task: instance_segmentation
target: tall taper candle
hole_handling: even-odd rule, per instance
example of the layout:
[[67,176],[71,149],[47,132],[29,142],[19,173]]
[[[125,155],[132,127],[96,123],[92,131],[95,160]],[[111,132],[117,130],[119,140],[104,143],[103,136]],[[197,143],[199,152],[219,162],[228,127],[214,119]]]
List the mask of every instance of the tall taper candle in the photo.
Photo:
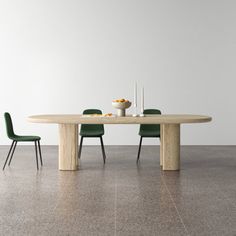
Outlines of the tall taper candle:
[[144,87],[142,87],[141,92],[141,114],[143,114],[144,110]]
[[136,109],[137,105],[137,82],[135,82],[134,89],[134,106]]

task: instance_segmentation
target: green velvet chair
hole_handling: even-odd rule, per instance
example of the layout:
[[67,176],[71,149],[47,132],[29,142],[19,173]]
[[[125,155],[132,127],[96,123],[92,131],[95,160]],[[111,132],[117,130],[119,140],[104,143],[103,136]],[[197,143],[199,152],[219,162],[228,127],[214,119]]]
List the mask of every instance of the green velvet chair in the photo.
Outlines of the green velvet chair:
[[[38,145],[40,159],[41,165],[43,165],[41,152],[40,141],[41,138],[38,136],[20,136],[15,134],[14,131],[12,121],[10,114],[6,112],[4,115],[6,125],[6,129],[8,138],[12,140],[12,143],[6,159],[4,164],[3,169],[4,170],[7,163],[7,161],[9,166],[10,166],[14,152],[18,142],[34,142],[35,146],[36,158],[37,170],[39,169],[38,164],[38,152],[37,147]],[[9,163],[8,160],[8,158],[9,159]],[[9,158],[10,157],[10,160]]]
[[[103,137],[104,133],[104,125],[102,124],[83,124],[81,125],[80,134],[81,138],[79,150],[79,159],[81,156],[83,140],[85,137],[88,138],[100,138],[101,145],[103,157],[104,165],[105,163],[106,157],[105,152],[102,135]],[[83,114],[102,114],[102,111],[97,109],[87,109],[83,111]]]
[[[140,127],[139,131],[140,139],[139,147],[138,151],[137,162],[139,161],[141,149],[142,141],[143,138],[160,138],[160,125],[158,124],[141,124]],[[161,111],[157,109],[145,109],[144,112],[144,114],[161,114]]]

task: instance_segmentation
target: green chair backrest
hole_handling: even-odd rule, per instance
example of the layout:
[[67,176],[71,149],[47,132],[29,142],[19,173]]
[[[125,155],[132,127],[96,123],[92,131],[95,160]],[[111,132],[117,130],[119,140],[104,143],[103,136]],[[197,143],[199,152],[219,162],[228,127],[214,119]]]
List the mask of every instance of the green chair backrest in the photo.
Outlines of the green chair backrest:
[[[141,123],[139,132],[140,134],[150,131],[154,131],[158,133],[160,132],[160,125],[158,124],[142,124]],[[161,114],[161,111],[157,109],[145,109],[143,113],[146,114]]]
[[[81,127],[81,133],[82,131],[84,135],[87,132],[85,131],[92,132],[103,132],[104,134],[104,125],[102,124],[82,124]],[[87,109],[83,111],[83,114],[87,115],[92,114],[102,114],[102,111],[98,109]]]
[[11,117],[9,113],[7,112],[4,113],[5,122],[6,126],[7,136],[10,138],[14,137],[15,135],[14,131]]

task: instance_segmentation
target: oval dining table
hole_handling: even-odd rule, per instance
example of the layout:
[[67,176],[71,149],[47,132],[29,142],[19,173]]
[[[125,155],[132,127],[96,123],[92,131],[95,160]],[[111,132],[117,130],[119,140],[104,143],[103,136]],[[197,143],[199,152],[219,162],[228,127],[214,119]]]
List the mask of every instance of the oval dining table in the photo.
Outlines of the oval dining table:
[[160,165],[163,170],[180,170],[180,125],[188,123],[198,123],[209,122],[213,119],[209,116],[185,114],[178,114],[148,115],[135,117],[131,115],[128,115],[124,117],[119,117],[114,115],[110,116],[101,116],[73,114],[50,114],[46,115],[36,115],[28,117],[28,122],[58,124],[59,126],[59,170],[79,170],[78,149],[78,138],[79,140],[78,128],[80,124],[160,124],[161,129],[160,142]]

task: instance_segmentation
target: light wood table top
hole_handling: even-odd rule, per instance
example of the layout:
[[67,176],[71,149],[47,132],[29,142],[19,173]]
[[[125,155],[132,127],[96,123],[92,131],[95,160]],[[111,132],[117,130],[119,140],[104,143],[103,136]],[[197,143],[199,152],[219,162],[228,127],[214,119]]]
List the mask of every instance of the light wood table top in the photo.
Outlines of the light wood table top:
[[46,114],[44,115],[37,115],[28,117],[29,122],[40,123],[44,123],[67,124],[171,124],[194,123],[199,123],[208,122],[212,120],[212,118],[208,116],[201,115],[179,114],[152,115],[145,115],[145,117],[133,117],[132,115],[128,115],[124,117],[119,117],[115,115],[109,117],[99,116],[92,116],[76,114]]

